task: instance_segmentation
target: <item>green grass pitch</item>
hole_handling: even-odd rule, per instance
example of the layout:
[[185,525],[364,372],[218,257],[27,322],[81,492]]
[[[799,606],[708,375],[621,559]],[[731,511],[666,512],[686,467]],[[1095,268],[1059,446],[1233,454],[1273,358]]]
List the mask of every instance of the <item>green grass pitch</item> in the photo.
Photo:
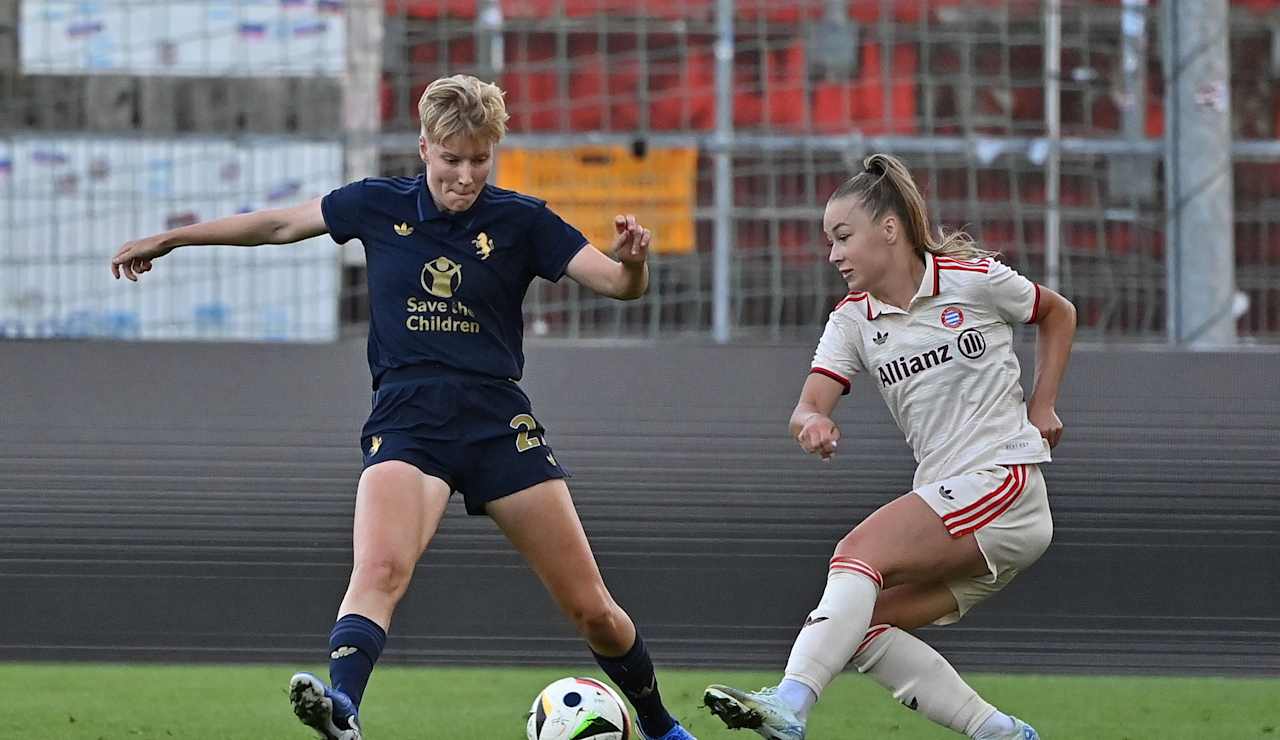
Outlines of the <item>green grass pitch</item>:
[[[307,740],[311,735],[291,716],[285,690],[293,667],[0,663],[0,695],[6,698],[0,737],[29,740],[168,740],[172,738],[217,738],[221,740]],[[992,703],[1032,722],[1046,740],[1280,740],[1280,679],[1136,678],[972,675],[971,682]],[[541,687],[562,675],[604,676],[589,668],[409,668],[386,666],[375,672],[362,712],[368,740],[522,740],[527,709]],[[851,672],[835,682],[814,712],[808,729],[811,740],[941,740],[959,737],[902,708],[877,685]],[[777,672],[661,670],[661,689],[669,706],[701,740],[751,740],[755,733],[729,732],[700,707],[702,688],[711,681],[752,688],[777,681]]]

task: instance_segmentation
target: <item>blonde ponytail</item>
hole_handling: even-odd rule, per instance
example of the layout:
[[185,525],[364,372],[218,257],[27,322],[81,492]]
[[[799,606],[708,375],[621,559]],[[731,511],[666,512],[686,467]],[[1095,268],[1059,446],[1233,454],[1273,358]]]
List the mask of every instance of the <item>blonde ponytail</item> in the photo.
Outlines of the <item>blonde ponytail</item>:
[[828,203],[846,197],[855,197],[875,221],[887,213],[895,213],[901,218],[907,238],[918,250],[959,259],[978,259],[995,257],[999,253],[980,248],[972,237],[962,230],[948,232],[940,228],[937,234],[932,229],[923,197],[910,172],[902,161],[889,154],[878,153],[867,156],[863,161],[864,171],[848,179],[830,196]]

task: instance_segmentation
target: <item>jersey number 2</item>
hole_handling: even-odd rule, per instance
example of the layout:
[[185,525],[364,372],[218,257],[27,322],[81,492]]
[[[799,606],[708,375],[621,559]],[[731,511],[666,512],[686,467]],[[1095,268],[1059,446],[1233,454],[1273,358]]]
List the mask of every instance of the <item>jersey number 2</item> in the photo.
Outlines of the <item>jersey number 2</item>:
[[509,424],[511,428],[518,431],[516,438],[516,447],[518,452],[523,452],[540,446],[543,442],[536,436],[531,436],[530,432],[537,428],[537,422],[530,414],[521,414],[514,417]]

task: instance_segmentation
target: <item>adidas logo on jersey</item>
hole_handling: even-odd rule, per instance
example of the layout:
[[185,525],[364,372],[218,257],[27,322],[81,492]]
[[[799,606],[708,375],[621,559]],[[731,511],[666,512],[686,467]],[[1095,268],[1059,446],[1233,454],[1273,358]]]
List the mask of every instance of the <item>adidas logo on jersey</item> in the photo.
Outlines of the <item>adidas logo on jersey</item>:
[[953,359],[950,345],[944,345],[932,350],[926,351],[912,357],[901,357],[878,367],[878,372],[883,387],[889,387],[924,370],[940,365]]
[[873,342],[877,345],[883,345],[888,338],[887,332],[877,332],[873,337]]

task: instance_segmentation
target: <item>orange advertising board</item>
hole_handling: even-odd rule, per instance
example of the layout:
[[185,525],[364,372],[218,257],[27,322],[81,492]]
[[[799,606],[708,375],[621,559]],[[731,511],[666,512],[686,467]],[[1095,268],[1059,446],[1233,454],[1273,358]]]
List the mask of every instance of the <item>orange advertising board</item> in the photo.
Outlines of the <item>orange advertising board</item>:
[[650,149],[642,156],[635,156],[628,146],[584,146],[565,149],[501,149],[497,163],[497,184],[547,201],[548,205],[566,221],[581,230],[598,249],[608,252],[613,242],[613,216],[619,213],[632,213],[653,232],[652,250],[667,254],[692,252],[695,247],[694,219],[697,153],[693,148]]

